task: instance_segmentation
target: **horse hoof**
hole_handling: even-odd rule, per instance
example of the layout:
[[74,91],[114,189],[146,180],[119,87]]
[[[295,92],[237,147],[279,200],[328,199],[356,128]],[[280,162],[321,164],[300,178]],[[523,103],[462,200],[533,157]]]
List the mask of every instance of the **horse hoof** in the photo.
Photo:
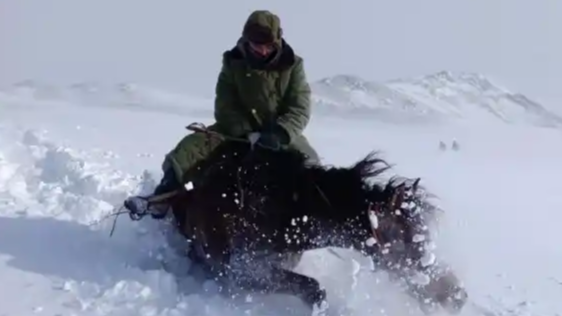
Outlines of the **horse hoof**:
[[322,300],[321,302],[313,304],[313,307],[311,315],[314,316],[322,316],[326,315],[329,305],[326,300]]
[[466,304],[466,303],[468,299],[468,294],[463,290],[459,290],[459,291],[450,298],[449,298],[443,302],[441,302],[443,309],[447,311],[450,315],[456,315],[460,314],[460,313]]
[[313,308],[318,305],[319,305],[326,301],[326,299],[327,295],[325,290],[323,289],[318,288],[311,293],[310,293],[304,297],[304,301],[310,306]]

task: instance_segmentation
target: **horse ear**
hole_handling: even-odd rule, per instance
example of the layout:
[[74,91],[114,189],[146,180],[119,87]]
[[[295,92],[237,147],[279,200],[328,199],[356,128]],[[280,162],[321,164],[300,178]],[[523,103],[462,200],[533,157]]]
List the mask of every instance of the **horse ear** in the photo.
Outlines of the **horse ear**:
[[383,196],[392,199],[393,194],[394,196],[395,189],[394,191],[393,181],[391,180],[389,181],[388,181],[384,188],[383,192]]
[[417,191],[419,184],[421,180],[422,179],[418,177],[414,182],[412,185],[412,192],[415,193]]
[[389,206],[392,208],[390,209],[396,209],[398,205],[399,206],[401,205],[404,200],[405,191],[406,187],[404,182],[396,187],[395,188],[393,194],[392,194]]

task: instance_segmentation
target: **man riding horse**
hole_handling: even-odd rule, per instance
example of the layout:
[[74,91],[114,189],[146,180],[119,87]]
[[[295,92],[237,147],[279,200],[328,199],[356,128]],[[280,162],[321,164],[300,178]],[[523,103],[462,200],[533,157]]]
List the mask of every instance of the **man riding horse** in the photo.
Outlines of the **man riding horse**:
[[[268,11],[254,11],[248,18],[236,46],[223,54],[222,66],[216,86],[215,111],[215,124],[205,128],[189,127],[194,133],[185,136],[165,158],[163,165],[164,176],[150,197],[131,197],[125,203],[132,216],[140,218],[146,213],[155,218],[164,218],[172,207],[177,221],[184,224],[194,218],[195,228],[205,230],[205,220],[212,219],[211,224],[223,223],[225,214],[244,220],[252,206],[242,206],[233,200],[215,198],[231,189],[234,181],[229,173],[242,168],[240,156],[209,171],[209,164],[217,164],[218,160],[228,160],[237,153],[224,154],[225,148],[241,148],[230,144],[224,140],[245,141],[242,153],[255,146],[273,151],[255,153],[255,162],[261,163],[266,173],[255,166],[245,166],[258,178],[254,188],[266,197],[257,199],[261,203],[271,198],[285,207],[268,205],[264,223],[264,230],[279,231],[287,227],[275,227],[286,224],[281,220],[270,220],[270,216],[293,216],[287,213],[312,209],[319,211],[318,218],[325,217],[329,223],[348,220],[346,216],[355,216],[352,211],[362,212],[348,223],[356,223],[359,217],[371,213],[367,197],[372,198],[375,205],[372,211],[387,214],[381,218],[381,229],[371,222],[368,234],[399,232],[386,240],[408,239],[410,254],[423,252],[400,227],[413,227],[418,215],[401,211],[405,193],[396,188],[378,192],[375,185],[371,190],[363,180],[371,174],[380,173],[373,166],[379,160],[367,158],[352,168],[326,169],[320,165],[319,156],[302,134],[310,119],[311,88],[307,82],[302,59],[283,38],[279,17]],[[444,305],[449,300],[457,312],[465,304],[466,296],[454,274],[444,274],[415,289],[422,302],[433,300]],[[167,199],[191,182],[195,188],[195,194],[186,199],[180,192],[178,199]],[[216,238],[217,233],[213,226],[207,237]],[[388,223],[398,224],[399,229],[384,228]],[[388,199],[384,198],[386,191],[393,192]],[[285,191],[294,189],[291,195],[284,195]],[[188,220],[180,220],[187,215],[194,215]],[[347,195],[342,192],[342,188],[350,190]],[[300,152],[304,157],[287,152]],[[391,261],[393,270],[397,260]],[[194,229],[181,226],[180,230]],[[302,160],[307,164],[306,168],[301,165]],[[239,234],[250,233],[242,229]],[[436,263],[435,270],[441,270]],[[392,258],[393,254],[382,257]],[[288,286],[292,283],[280,282]],[[197,207],[184,207],[179,204]],[[354,234],[352,229],[346,232]]]
[[[310,163],[319,163],[319,156],[302,133],[308,124],[311,111],[311,90],[306,78],[302,59],[284,39],[279,17],[269,11],[259,10],[250,14],[243,28],[242,36],[234,47],[223,54],[222,67],[217,80],[214,114],[216,122],[207,129],[231,137],[248,139],[251,143],[274,149],[294,148],[307,155]],[[196,184],[203,171],[198,166],[221,142],[220,138],[209,138],[205,133],[193,133],[184,137],[171,152],[166,155],[163,165],[164,176],[155,190],[154,195],[172,192],[185,183]],[[162,209],[150,211],[153,214],[166,214],[168,206],[164,203],[151,205]]]

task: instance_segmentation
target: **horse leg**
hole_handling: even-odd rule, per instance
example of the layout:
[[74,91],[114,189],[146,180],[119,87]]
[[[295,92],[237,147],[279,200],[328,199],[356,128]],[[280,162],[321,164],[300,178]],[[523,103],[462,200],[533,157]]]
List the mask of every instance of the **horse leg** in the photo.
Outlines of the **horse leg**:
[[195,278],[196,280],[200,281],[204,281],[209,279],[213,279],[215,276],[212,270],[206,263],[204,259],[199,255],[196,247],[199,246],[192,243],[188,244],[187,257],[189,259],[191,264],[188,270],[188,274]]
[[319,282],[313,278],[291,271],[300,260],[302,252],[272,252],[268,249],[263,249],[256,245],[245,245],[241,244],[231,250],[231,255],[227,273],[229,281],[231,280],[233,286],[243,291],[257,292],[263,294],[286,294],[298,297],[308,306],[313,308],[315,304],[320,304],[326,299],[326,294],[324,290],[320,288]]
[[451,313],[456,313],[460,312],[466,303],[468,295],[457,276],[446,266],[440,266],[440,263],[436,263],[436,267],[425,273],[429,275],[430,279],[429,284],[423,285],[411,284],[409,289],[413,296],[419,300],[422,309],[430,309],[436,306],[440,306]]
[[302,299],[311,309],[316,305],[320,306],[326,299],[326,291],[322,289],[319,283],[316,279],[292,271],[281,269],[275,269],[273,272],[273,277],[277,280],[273,280],[278,286],[276,290],[282,293],[292,294]]
[[250,280],[247,279],[241,282],[238,282],[238,286],[241,288],[259,292],[263,294],[284,294],[293,295],[301,299],[312,311],[316,305],[319,308],[326,299],[326,291],[322,289],[319,283],[316,279],[281,268],[273,267],[270,274],[267,278],[267,280],[260,279],[258,278]]
[[288,252],[283,255],[283,259],[280,264],[281,267],[286,270],[294,270],[301,260],[303,255],[303,252],[299,251],[300,252]]

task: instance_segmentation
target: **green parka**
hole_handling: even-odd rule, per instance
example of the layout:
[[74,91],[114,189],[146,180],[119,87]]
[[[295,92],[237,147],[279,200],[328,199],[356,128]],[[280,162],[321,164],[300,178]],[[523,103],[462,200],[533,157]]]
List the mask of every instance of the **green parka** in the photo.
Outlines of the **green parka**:
[[[253,131],[280,131],[284,136],[285,145],[299,150],[309,156],[310,161],[317,162],[319,157],[302,133],[309,123],[311,110],[311,90],[306,78],[302,59],[282,37],[282,31],[279,18],[269,11],[254,11],[248,18],[244,26],[243,36],[239,39],[236,46],[223,54],[222,65],[217,81],[214,114],[216,122],[211,128],[230,136],[243,137]],[[211,149],[218,146],[218,142],[211,145],[200,134],[192,134],[185,137],[167,157],[166,165],[172,164],[178,177],[186,183],[185,174],[198,161],[208,155]],[[269,31],[277,50],[266,62],[256,62],[248,52],[246,30],[253,25],[257,25]]]
[[277,53],[271,57],[267,64],[254,67],[246,57],[246,41],[244,37],[239,40],[236,47],[224,53],[222,68],[220,72],[216,88],[215,117],[218,127],[222,130],[234,136],[241,136],[253,130],[252,120],[256,119],[265,129],[277,123],[288,134],[290,143],[302,134],[310,119],[311,105],[311,90],[306,78],[302,58],[296,55],[290,45],[281,38],[276,37],[281,31],[278,17],[266,11],[258,11],[250,16],[246,24],[255,23],[265,23],[265,27],[270,28],[275,37],[278,48]]

